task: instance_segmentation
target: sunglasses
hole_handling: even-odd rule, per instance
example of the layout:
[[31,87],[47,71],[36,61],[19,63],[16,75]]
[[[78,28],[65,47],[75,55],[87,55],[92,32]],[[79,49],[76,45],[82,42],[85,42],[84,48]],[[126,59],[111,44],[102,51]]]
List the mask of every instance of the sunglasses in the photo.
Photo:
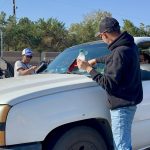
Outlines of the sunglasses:
[[102,38],[103,34],[109,31],[105,30],[104,32],[100,33],[100,38]]
[[31,56],[26,55],[26,57],[31,59],[33,57]]

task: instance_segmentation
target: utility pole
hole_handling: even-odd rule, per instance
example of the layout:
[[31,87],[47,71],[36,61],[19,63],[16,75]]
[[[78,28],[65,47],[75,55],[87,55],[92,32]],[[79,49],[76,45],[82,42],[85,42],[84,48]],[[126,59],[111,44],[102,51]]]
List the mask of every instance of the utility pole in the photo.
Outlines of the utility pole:
[[0,56],[3,57],[3,33],[1,29],[0,28],[0,33],[1,43]]
[[13,15],[15,18],[16,21],[16,5],[15,0],[13,0]]

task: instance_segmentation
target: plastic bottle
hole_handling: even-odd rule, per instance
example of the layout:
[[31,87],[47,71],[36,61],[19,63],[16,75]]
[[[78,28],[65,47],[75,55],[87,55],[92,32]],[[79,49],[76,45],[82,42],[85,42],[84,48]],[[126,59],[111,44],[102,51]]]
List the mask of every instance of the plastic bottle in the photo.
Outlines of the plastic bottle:
[[80,50],[79,54],[77,58],[78,59],[83,60],[81,61],[85,61],[85,54],[83,50]]
[[[86,59],[84,50],[81,49],[79,52],[79,54],[77,58],[78,59],[82,60],[83,61],[87,60]],[[80,69],[78,70],[81,72],[86,72],[84,70]]]

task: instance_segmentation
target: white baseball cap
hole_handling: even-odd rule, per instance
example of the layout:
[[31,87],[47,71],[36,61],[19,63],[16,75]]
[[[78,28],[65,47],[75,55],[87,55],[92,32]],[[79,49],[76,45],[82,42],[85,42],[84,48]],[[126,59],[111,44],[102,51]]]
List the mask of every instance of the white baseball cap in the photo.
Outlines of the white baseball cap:
[[29,48],[25,48],[24,50],[23,48],[22,55],[28,56],[32,56],[32,50]]

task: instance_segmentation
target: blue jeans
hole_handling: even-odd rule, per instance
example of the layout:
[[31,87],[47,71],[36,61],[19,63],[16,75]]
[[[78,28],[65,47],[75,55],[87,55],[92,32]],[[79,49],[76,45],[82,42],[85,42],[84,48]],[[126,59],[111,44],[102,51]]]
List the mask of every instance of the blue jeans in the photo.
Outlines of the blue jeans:
[[124,107],[115,109],[110,111],[111,115],[112,126],[112,130],[114,142],[114,146],[115,150],[132,150],[131,139],[131,131],[132,123],[136,109],[138,107],[134,106],[130,106],[128,107]]

